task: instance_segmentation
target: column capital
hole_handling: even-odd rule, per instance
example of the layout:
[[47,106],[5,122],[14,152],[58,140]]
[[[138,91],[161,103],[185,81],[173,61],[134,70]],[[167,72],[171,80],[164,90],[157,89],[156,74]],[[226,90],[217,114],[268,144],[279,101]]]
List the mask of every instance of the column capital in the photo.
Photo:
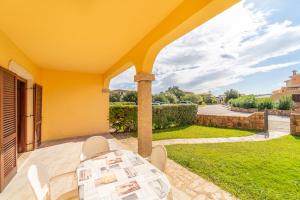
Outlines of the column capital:
[[103,88],[102,91],[102,93],[109,93],[111,91],[109,89],[105,88]]
[[137,73],[134,77],[135,82],[144,81],[154,81],[155,79],[155,75],[153,74],[142,72],[138,72],[140,73]]

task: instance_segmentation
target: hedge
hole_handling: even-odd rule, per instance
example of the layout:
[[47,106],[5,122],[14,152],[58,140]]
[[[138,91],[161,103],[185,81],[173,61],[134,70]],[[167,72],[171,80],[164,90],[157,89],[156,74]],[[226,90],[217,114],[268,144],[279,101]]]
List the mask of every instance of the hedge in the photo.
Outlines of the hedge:
[[274,107],[274,103],[272,99],[270,98],[260,98],[262,99],[257,99],[257,104],[256,102],[258,110],[271,109],[275,108]]
[[134,102],[110,102],[110,105],[136,105],[136,103]]
[[[162,129],[187,125],[194,124],[196,120],[197,112],[197,105],[191,104],[193,105],[178,105],[163,105],[153,106],[152,113],[153,129]],[[109,119],[111,127],[115,129],[117,133],[118,132],[135,132],[137,129],[137,106],[131,105],[111,105],[110,108]]]
[[242,96],[238,98],[234,99],[232,99],[228,102],[234,107],[239,107],[248,109],[251,108],[256,108],[256,99],[254,95],[249,95],[247,96]]
[[266,98],[256,99],[254,95],[249,95],[247,96],[242,96],[238,98],[229,100],[229,104],[234,107],[238,107],[247,109],[252,108],[258,108],[258,110],[271,109],[275,108],[281,110],[288,110],[292,109],[293,103],[292,99],[290,95],[286,96],[282,96],[279,100],[275,102],[270,98]]

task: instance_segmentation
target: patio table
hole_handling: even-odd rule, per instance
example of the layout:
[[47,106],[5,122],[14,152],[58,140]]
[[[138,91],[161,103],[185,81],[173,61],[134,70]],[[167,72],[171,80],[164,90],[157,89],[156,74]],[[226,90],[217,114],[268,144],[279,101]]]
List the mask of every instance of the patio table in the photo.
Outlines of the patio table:
[[141,200],[156,200],[167,199],[171,188],[171,186],[165,174],[136,153],[125,150],[114,150],[116,151],[111,151],[99,156],[81,163],[76,170],[79,189],[80,200]]

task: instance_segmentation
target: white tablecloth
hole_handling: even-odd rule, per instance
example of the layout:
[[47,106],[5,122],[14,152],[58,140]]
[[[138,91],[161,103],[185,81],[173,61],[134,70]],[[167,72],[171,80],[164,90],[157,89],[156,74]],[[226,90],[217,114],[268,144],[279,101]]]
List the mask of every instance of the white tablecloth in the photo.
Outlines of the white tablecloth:
[[85,161],[78,166],[77,171],[80,199],[85,200],[156,200],[167,199],[171,187],[169,182],[165,175],[158,169],[136,153],[124,150],[116,150],[90,160]]

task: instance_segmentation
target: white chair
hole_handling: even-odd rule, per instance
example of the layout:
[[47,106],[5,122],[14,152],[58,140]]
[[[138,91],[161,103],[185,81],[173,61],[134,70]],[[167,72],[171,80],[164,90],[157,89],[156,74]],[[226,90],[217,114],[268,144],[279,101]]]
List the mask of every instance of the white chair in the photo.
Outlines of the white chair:
[[164,172],[165,170],[167,159],[167,152],[164,146],[162,145],[158,145],[152,148],[152,152],[150,156],[150,162],[159,169]]
[[[30,165],[27,175],[29,181],[32,189],[37,200],[51,200],[55,198],[52,197],[51,190],[51,182],[66,175],[74,174],[74,172],[70,172],[58,175],[50,178],[46,167],[40,164]],[[60,200],[64,200],[79,199],[78,191],[79,190],[75,189],[62,194],[61,194],[56,198],[55,199]]]
[[94,136],[89,138],[83,143],[82,149],[82,153],[80,157],[80,160],[83,161],[94,157],[104,152],[110,151],[109,146],[107,139],[101,136]]

